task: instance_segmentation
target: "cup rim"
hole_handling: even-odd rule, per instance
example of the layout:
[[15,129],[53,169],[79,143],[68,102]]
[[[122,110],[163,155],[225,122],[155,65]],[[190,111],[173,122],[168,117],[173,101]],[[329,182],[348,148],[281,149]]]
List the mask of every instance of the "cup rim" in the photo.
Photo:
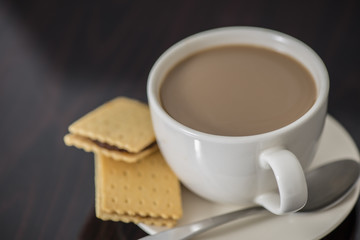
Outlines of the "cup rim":
[[[269,29],[257,27],[241,26],[233,26],[229,27],[225,27],[208,30],[194,34],[176,43],[169,48],[160,56],[151,69],[148,77],[147,88],[147,92],[150,108],[154,111],[168,124],[174,127],[179,131],[198,139],[211,139],[212,141],[227,142],[256,140],[257,139],[281,134],[297,127],[305,122],[319,110],[323,105],[327,103],[327,99],[329,91],[329,78],[327,70],[322,60],[315,51],[303,42],[291,36],[284,33]],[[161,85],[159,82],[163,79],[157,79],[156,76],[159,70],[173,53],[174,54],[182,49],[192,42],[201,41],[202,38],[210,37],[219,34],[225,34],[234,33],[236,32],[240,32],[252,34],[259,34],[271,36],[280,42],[285,42],[296,45],[312,57],[313,64],[317,64],[317,68],[321,75],[321,88],[319,89],[319,84],[316,80],[317,96],[315,102],[309,110],[299,118],[287,125],[271,131],[258,134],[242,136],[231,136],[217,135],[203,132],[190,128],[174,119],[162,108],[159,97],[155,95],[158,92],[157,85],[159,89]],[[303,64],[305,64],[299,60],[295,56],[292,56]]]

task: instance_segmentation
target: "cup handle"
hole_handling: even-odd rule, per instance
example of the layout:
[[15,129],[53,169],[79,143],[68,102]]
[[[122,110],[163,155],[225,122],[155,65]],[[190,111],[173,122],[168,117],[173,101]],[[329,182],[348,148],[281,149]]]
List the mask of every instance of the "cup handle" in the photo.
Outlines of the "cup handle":
[[290,151],[283,149],[270,149],[261,153],[259,158],[261,167],[265,169],[269,169],[271,168],[275,176],[278,188],[278,193],[271,192],[262,194],[256,197],[255,202],[261,205],[273,213],[279,215],[292,212],[295,212],[299,210],[306,204],[308,195],[306,182],[303,170],[296,156]]

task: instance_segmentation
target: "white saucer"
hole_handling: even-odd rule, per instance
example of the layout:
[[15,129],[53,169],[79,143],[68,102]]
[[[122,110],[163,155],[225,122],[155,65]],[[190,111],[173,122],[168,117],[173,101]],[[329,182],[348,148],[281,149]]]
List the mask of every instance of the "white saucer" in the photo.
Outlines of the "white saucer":
[[[325,236],[338,226],[347,216],[354,206],[359,195],[360,184],[358,183],[354,191],[341,202],[332,208],[312,213],[298,213],[282,216],[278,216],[268,213],[260,214],[244,218],[214,229],[195,237],[194,239],[208,239],[215,240],[220,239],[224,240],[231,239],[290,239],[295,240],[314,239],[318,239]],[[348,133],[333,117],[327,116],[324,132],[321,139],[319,149],[312,164],[312,168],[325,163],[344,158],[349,158],[359,161],[360,159],[357,147]],[[183,217],[177,224],[182,225],[216,215],[238,209],[236,206],[227,206],[210,202],[203,199],[197,196],[183,187],[182,195],[183,203]],[[139,224],[139,227],[149,234],[153,234],[166,229],[163,228]]]

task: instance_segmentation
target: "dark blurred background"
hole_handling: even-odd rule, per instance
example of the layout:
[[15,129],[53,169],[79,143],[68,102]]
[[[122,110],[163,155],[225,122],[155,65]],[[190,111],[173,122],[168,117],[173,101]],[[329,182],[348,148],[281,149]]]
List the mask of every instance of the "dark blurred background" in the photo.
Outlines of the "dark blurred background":
[[[316,51],[327,66],[330,78],[329,111],[348,131],[360,147],[360,1],[355,0],[335,1],[300,1],[263,0],[241,1],[190,1],[133,1],[27,0],[0,0],[0,154],[0,239],[135,239],[145,234],[134,225],[98,221],[94,216],[94,188],[92,155],[63,145],[63,138],[70,123],[102,103],[116,96],[123,95],[146,102],[146,80],[151,67],[160,54],[177,41],[200,31],[219,27],[236,25],[265,27],[286,33],[303,41]],[[326,239],[360,239],[360,210],[358,204],[342,225],[329,235]]]

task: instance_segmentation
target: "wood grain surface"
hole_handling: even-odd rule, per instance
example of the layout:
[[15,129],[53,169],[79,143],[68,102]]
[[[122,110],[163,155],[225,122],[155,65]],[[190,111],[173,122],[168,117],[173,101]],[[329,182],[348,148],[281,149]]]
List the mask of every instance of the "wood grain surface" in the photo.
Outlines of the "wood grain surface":
[[[289,34],[303,41],[316,51],[326,64],[329,72],[331,87],[329,98],[329,111],[349,132],[360,147],[360,0],[331,1],[282,0],[222,1],[191,0],[175,1],[131,1],[29,0],[0,0],[0,219],[0,239],[135,239],[147,235],[135,225],[101,221],[94,217],[94,171],[92,154],[64,146],[63,138],[70,123],[97,106],[108,100],[121,95],[146,101],[146,84],[149,71],[160,54],[173,44],[187,36],[204,30],[226,26],[255,26],[273,29]],[[360,239],[360,211],[358,203],[341,225],[324,239]]]

